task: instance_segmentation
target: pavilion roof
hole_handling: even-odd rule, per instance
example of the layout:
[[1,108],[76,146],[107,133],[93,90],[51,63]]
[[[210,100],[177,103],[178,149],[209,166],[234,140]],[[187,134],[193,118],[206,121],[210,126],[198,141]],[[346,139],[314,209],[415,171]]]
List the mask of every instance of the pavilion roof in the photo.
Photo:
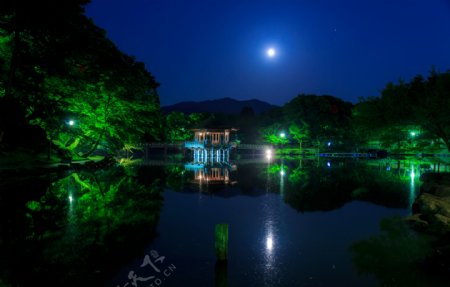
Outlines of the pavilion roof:
[[238,131],[238,129],[237,128],[229,127],[225,127],[217,128],[219,127],[216,127],[212,128],[200,128],[190,129],[195,132],[197,131],[202,132],[217,132],[234,131]]

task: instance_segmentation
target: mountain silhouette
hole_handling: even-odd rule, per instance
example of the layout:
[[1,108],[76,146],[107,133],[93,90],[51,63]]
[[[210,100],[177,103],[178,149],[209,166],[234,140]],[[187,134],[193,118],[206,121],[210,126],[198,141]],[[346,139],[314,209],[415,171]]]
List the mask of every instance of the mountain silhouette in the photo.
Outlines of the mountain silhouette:
[[234,114],[239,114],[244,107],[248,107],[252,108],[255,114],[259,114],[269,110],[276,106],[260,100],[255,99],[247,100],[236,100],[228,97],[219,99],[202,101],[188,101],[182,102],[172,105],[162,107],[163,113],[169,113],[174,111],[181,112],[186,114],[206,112],[211,113]]

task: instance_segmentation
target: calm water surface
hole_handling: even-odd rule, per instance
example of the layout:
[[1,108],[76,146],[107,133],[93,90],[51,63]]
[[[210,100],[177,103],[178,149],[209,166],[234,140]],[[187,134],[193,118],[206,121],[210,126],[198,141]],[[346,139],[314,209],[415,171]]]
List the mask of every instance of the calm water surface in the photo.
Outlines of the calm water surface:
[[[413,270],[419,265],[404,258],[407,253],[413,258],[419,253],[420,238],[406,228],[399,218],[411,215],[411,206],[420,187],[419,174],[434,167],[428,163],[384,161],[326,160],[252,160],[229,163],[188,164],[148,161],[136,166],[105,171],[75,172],[42,178],[17,181],[5,180],[1,192],[2,222],[0,248],[2,252],[0,282],[5,286],[31,286],[37,284],[52,286],[139,286],[445,286],[445,283],[424,272]],[[229,223],[229,248],[227,264],[216,264],[214,245],[214,230],[217,223]]]

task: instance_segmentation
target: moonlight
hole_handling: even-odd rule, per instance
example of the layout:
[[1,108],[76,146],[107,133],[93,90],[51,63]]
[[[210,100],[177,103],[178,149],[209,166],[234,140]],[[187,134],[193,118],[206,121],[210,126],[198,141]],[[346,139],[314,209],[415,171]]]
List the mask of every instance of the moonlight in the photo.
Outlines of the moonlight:
[[276,52],[274,48],[269,48],[266,52],[268,57],[272,57],[271,58],[275,56]]

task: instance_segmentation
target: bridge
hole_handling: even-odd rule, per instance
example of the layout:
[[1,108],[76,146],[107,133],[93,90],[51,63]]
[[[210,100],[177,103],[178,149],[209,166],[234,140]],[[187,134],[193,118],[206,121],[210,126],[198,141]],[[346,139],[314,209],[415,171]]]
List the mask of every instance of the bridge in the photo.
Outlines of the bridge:
[[140,146],[148,148],[165,148],[180,149],[184,148],[184,143],[182,142],[180,143],[144,143],[140,145]]
[[[188,149],[200,149],[204,148],[204,144],[194,141],[190,142],[166,143],[145,143],[137,145],[137,147],[143,147],[146,154],[148,149],[164,149],[164,154],[169,150],[178,150],[184,152]],[[376,158],[378,157],[377,153],[357,152],[319,152],[318,156],[322,157],[341,158],[347,157],[368,158]],[[264,151],[270,149],[274,149],[274,147],[270,145],[258,144],[238,144],[230,142],[228,147],[236,148],[238,150]],[[317,150],[304,148],[302,154],[313,154],[317,155]]]
[[359,157],[372,158],[377,158],[377,154],[375,153],[339,153],[335,152],[337,153],[319,153],[319,156],[322,157],[331,157],[335,158],[352,157],[356,157],[361,158]]
[[255,144],[239,144],[235,147],[238,149],[245,150],[264,150],[273,149],[273,146],[269,145]]
[[[157,143],[144,143],[137,145],[137,147],[150,148],[175,149],[179,149],[181,150],[185,148],[202,148],[204,147],[202,143],[197,142],[193,141],[192,142],[186,141],[188,142],[168,143],[163,143],[165,142]],[[273,149],[273,146],[269,145],[257,144],[242,144],[230,143],[231,146],[237,149],[246,150],[262,150]]]

